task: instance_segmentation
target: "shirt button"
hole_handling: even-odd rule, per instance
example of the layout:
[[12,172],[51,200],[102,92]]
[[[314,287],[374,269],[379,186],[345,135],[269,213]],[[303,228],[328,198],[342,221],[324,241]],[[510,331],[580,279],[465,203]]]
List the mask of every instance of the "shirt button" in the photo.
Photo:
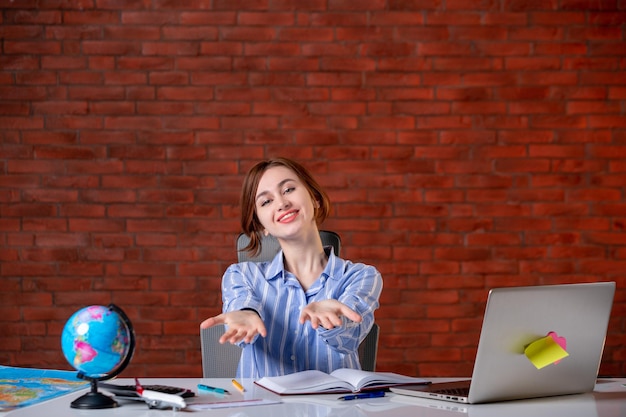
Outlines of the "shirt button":
[[291,355],[291,360],[293,361],[297,360],[296,359],[295,355]]

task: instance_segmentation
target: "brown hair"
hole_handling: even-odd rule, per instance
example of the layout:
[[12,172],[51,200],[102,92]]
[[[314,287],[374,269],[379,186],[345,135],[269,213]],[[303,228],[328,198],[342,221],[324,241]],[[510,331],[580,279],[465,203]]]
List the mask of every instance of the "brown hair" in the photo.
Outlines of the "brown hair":
[[243,250],[256,254],[260,253],[262,234],[264,229],[256,214],[256,207],[255,198],[259,183],[263,174],[270,168],[280,166],[285,167],[293,171],[305,186],[313,200],[319,202],[319,207],[316,209],[314,214],[316,222],[319,226],[326,218],[330,211],[330,202],[328,196],[306,168],[297,162],[287,158],[280,157],[260,162],[253,166],[248,172],[244,180],[240,198],[241,210],[241,221],[242,231],[250,238],[250,242]]

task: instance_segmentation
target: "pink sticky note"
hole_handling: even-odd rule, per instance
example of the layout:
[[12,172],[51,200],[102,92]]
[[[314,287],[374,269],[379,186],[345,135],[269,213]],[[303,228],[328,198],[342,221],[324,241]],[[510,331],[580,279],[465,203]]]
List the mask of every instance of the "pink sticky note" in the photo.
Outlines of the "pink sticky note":
[[[551,337],[565,352],[567,350],[566,345],[566,339],[563,337],[558,336],[556,332],[549,332],[547,336]],[[560,362],[560,360],[558,360],[554,362],[556,364]]]

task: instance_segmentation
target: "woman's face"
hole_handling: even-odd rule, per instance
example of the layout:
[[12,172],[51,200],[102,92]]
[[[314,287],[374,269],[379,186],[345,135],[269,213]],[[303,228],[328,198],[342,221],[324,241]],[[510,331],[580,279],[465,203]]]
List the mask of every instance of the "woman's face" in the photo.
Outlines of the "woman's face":
[[314,203],[308,190],[305,185],[291,169],[281,166],[276,166],[268,169],[261,177],[255,197],[255,210],[258,218],[266,232],[278,238],[287,238],[296,234],[303,229],[314,226],[316,227]]

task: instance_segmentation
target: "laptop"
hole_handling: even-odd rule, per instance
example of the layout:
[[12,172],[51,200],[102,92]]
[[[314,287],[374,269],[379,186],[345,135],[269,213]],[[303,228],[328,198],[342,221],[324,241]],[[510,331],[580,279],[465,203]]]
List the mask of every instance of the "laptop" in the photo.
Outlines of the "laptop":
[[[398,386],[390,388],[392,392],[404,395],[473,404],[591,392],[594,389],[603,351],[615,289],[615,282],[598,282],[594,283],[497,288],[489,292],[472,376],[470,380],[424,385]],[[541,343],[555,333],[560,344],[565,341],[563,350],[568,354],[555,363],[550,359],[548,365],[540,364],[537,368],[537,357],[525,354],[525,349],[534,342]],[[548,349],[543,352],[556,352]]]

